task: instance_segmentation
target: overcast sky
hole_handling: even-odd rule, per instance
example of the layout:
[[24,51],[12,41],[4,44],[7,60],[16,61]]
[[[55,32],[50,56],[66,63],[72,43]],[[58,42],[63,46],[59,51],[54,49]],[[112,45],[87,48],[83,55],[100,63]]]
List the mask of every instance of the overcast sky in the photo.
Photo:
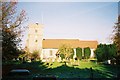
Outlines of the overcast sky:
[[35,23],[37,22],[41,24],[42,22],[44,25],[44,38],[57,39],[71,39],[90,40],[96,40],[100,43],[111,43],[110,41],[110,37],[112,34],[113,27],[115,22],[117,21],[118,11],[118,3],[116,2],[20,2],[18,5],[18,9],[22,9],[26,10],[27,14],[28,18],[29,16],[29,20],[26,24],[28,25],[30,23]]

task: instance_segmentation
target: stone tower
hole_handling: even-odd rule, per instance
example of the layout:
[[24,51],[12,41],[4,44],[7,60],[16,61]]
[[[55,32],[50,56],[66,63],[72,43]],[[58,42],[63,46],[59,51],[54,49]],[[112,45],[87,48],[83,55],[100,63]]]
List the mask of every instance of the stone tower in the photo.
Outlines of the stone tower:
[[42,50],[42,46],[43,34],[43,25],[41,24],[36,23],[34,24],[29,24],[28,29],[28,36],[26,46],[28,52],[32,53],[32,52],[37,50],[37,52],[38,50],[40,54]]

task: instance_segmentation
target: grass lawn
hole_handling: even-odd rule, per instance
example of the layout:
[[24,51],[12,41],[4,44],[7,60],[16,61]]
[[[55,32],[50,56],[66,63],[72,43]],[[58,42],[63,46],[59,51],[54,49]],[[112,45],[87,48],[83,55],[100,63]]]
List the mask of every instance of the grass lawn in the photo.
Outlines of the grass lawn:
[[[74,66],[70,64],[66,65],[68,66],[62,65],[65,63],[60,63],[56,62],[52,64],[54,65],[49,66],[49,70],[46,72],[48,72],[57,76],[61,78],[67,77],[68,78],[90,78],[91,76],[91,74],[93,74],[93,78],[115,78],[117,74],[117,70],[116,66],[108,65],[98,64],[91,62],[80,61],[78,66]],[[89,69],[92,68],[92,71]]]
[[[94,63],[95,62],[80,61],[78,66],[74,65],[76,66],[71,65],[70,63],[66,65],[63,64],[65,63],[55,62],[48,65],[47,63],[43,63],[39,61],[38,62],[26,63],[16,64],[12,65],[12,69],[19,68],[24,68],[29,70],[33,73],[30,75],[35,76],[43,76],[50,75],[54,76],[58,78],[91,78],[89,77],[98,78],[115,78],[117,74],[117,71],[120,71],[116,69],[118,68],[117,67],[118,66],[112,65],[106,65]],[[92,66],[92,70],[90,69]],[[120,70],[120,66],[119,68]]]

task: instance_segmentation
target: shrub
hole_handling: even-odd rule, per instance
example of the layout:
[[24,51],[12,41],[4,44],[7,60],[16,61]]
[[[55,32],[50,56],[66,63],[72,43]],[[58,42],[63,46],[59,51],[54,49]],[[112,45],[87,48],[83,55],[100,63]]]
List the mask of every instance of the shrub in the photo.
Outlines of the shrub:
[[85,47],[87,48],[84,48],[84,55],[85,59],[89,59],[90,57],[91,51],[89,47]]
[[81,60],[82,58],[82,48],[78,48],[80,47],[76,48],[76,53],[77,59]]
[[31,53],[31,60],[36,60],[40,58],[39,51],[33,51],[33,53]]
[[96,57],[98,61],[98,62],[102,62],[107,60],[112,59],[116,57],[117,50],[114,44],[110,44],[108,45],[104,44],[100,44],[96,47],[98,48],[95,50]]

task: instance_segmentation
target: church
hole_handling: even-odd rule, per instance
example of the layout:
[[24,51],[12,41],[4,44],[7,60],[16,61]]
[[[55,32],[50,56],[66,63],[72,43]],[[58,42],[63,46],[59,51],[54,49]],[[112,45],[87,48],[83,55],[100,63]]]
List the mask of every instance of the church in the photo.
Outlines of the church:
[[97,47],[98,43],[96,40],[92,40],[91,41],[89,40],[70,39],[43,39],[43,25],[41,24],[36,23],[32,24],[29,24],[28,29],[28,34],[26,44],[27,51],[29,51],[31,53],[36,50],[39,51],[41,60],[44,62],[49,61],[50,59],[54,62],[56,58],[56,54],[58,50],[61,45],[66,44],[70,45],[74,50],[74,56],[72,57],[76,57],[76,48],[78,47],[82,48],[82,50],[87,47],[89,47],[91,51],[91,55],[90,56],[91,58],[94,57],[94,51]]

